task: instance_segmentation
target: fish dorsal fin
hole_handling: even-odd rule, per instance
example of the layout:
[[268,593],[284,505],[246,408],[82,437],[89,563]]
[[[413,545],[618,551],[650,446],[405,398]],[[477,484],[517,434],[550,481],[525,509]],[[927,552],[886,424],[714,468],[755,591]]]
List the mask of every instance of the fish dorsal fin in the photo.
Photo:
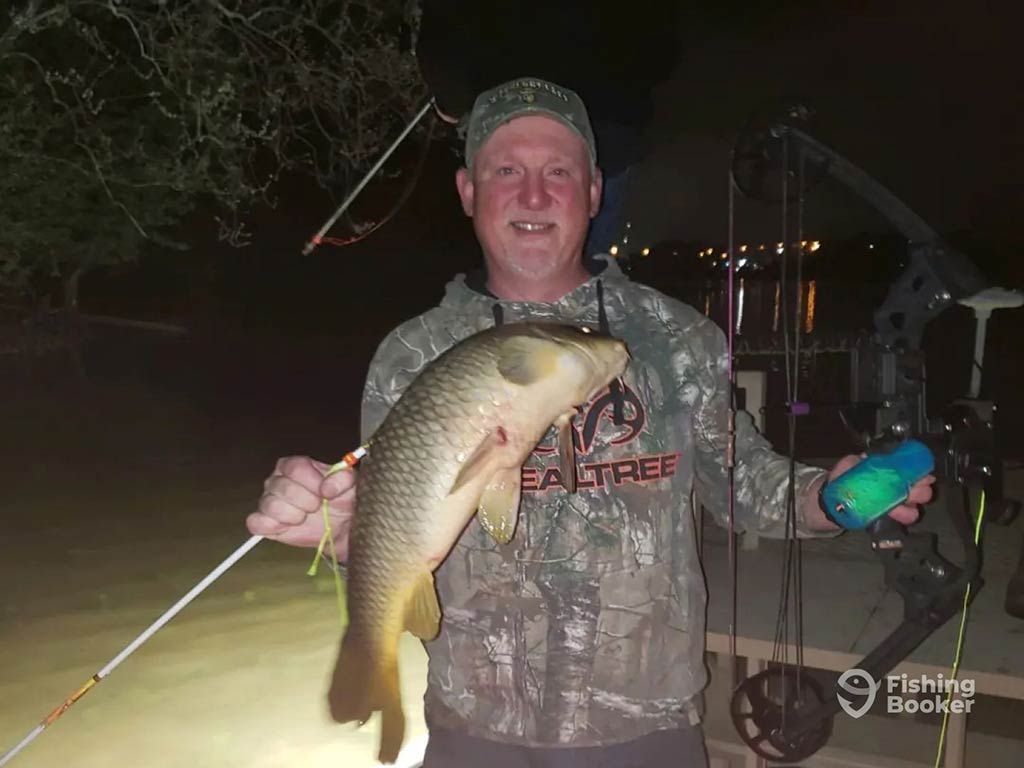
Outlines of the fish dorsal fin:
[[506,544],[511,540],[517,524],[521,493],[521,467],[499,469],[483,491],[478,510],[478,520],[482,527],[500,544]]
[[558,346],[544,339],[525,336],[517,336],[506,340],[502,343],[497,365],[499,371],[505,379],[515,384],[525,386],[553,374],[557,366]]
[[432,640],[438,634],[440,621],[440,610],[437,598],[433,576],[430,571],[423,571],[418,577],[406,603],[404,618],[404,628],[422,640]]

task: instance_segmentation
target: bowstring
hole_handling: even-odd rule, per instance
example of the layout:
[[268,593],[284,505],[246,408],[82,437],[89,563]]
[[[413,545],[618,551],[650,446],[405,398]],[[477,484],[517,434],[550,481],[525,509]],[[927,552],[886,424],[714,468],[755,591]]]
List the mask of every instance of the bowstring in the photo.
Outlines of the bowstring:
[[[788,262],[787,231],[787,215],[788,182],[786,168],[788,161],[788,142],[784,135],[782,151],[782,220],[781,270],[780,277],[780,308],[785,356],[784,361],[784,368],[787,402],[791,401],[792,390],[791,381],[789,334],[787,275]],[[787,638],[790,573],[789,547],[788,542],[782,565],[782,578],[773,649],[772,662],[784,664],[788,656]],[[790,500],[792,488],[789,487],[786,494],[786,510],[785,527],[787,543],[790,535]],[[792,424],[790,424],[790,436],[792,436]]]
[[[799,398],[801,329],[803,312],[803,280],[802,271],[804,256],[804,238],[803,221],[805,200],[804,151],[800,147],[798,166],[797,252],[796,295],[796,306],[794,328],[794,342],[795,352],[793,364],[793,403],[797,402]],[[804,664],[803,649],[802,554],[802,544],[796,537],[794,528],[794,537],[797,554],[796,561],[796,582],[797,586],[796,617],[795,622],[798,687]],[[790,488],[795,489],[795,479],[796,421],[793,415],[790,444]],[[790,494],[795,496],[794,489]]]
[[[789,664],[789,643],[792,618],[796,668],[796,690],[799,695],[803,665],[802,566],[802,550],[797,536],[796,503],[796,406],[799,394],[800,315],[802,311],[802,273],[803,247],[798,244],[794,309],[796,315],[791,322],[789,287],[789,135],[786,131],[782,137],[782,189],[780,297],[785,363],[789,464],[789,480],[786,493],[785,532],[785,551],[783,559],[779,607],[773,649],[772,661],[784,667]],[[804,195],[803,156],[801,152],[798,181],[798,243],[802,242]],[[786,702],[788,687],[783,681],[779,691],[782,701],[783,730],[787,709]],[[792,600],[792,617],[789,609]],[[793,338],[790,342],[791,325]]]
[[735,390],[734,343],[735,329],[734,306],[735,246],[735,187],[730,169],[728,176],[728,306],[727,328],[729,397],[726,456],[727,484],[728,549],[731,594],[731,610],[729,630],[730,672],[731,691],[737,689],[738,679],[736,645],[738,605],[738,577],[737,570],[734,497],[735,493],[735,419],[736,413]]

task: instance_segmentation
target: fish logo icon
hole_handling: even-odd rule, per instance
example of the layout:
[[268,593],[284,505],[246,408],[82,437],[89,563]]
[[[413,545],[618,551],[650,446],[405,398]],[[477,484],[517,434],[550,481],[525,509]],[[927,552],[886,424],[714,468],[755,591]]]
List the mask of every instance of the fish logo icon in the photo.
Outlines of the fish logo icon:
[[842,673],[837,681],[837,688],[853,695],[865,697],[859,706],[855,706],[854,702],[844,697],[837,691],[837,698],[840,705],[847,714],[856,719],[861,717],[869,711],[875,700],[879,685],[868,672],[858,668],[853,668]]

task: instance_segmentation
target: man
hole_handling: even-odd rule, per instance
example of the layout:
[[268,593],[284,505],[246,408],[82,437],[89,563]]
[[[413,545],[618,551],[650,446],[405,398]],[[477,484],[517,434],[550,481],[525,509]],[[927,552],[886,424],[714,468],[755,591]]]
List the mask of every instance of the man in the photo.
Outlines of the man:
[[[592,221],[584,250],[585,262],[591,262],[596,253],[605,253],[622,235],[632,168],[648,153],[648,128],[654,114],[653,89],[670,76],[681,49],[682,18],[690,14],[677,3],[624,4],[550,0],[494,0],[484,3],[468,3],[457,0],[423,0],[415,55],[440,115],[449,122],[465,123],[477,94],[526,72],[572,89],[584,100],[601,160],[604,180],[600,210]],[[523,37],[526,29],[541,43],[532,44]]]
[[[698,700],[707,678],[703,661],[705,591],[696,546],[690,489],[721,523],[726,515],[725,447],[729,388],[724,334],[700,312],[626,278],[612,260],[592,275],[581,262],[588,221],[598,210],[602,181],[586,111],[575,93],[548,82],[523,77],[480,95],[473,108],[467,136],[466,167],[458,171],[455,185],[483,250],[485,271],[451,281],[441,305],[397,327],[381,344],[371,364],[363,399],[362,438],[367,439],[422,367],[460,339],[499,322],[545,318],[604,329],[627,341],[633,358],[621,382],[585,406],[577,422],[579,491],[571,496],[556,481],[557,454],[549,435],[524,465],[520,523],[510,545],[497,546],[473,520],[435,575],[443,616],[440,637],[426,644],[430,659],[425,711],[430,732],[425,768],[472,766],[705,766]],[[329,499],[341,559],[345,559],[359,471],[323,476],[328,465],[299,456],[279,461],[248,529],[294,545],[314,546],[321,536],[320,499]],[[774,536],[782,533],[789,464],[742,417],[737,428],[736,517],[739,528]],[[797,466],[798,529],[806,536],[835,533],[816,501],[827,471]],[[916,486],[907,505],[891,515],[910,524],[931,494],[929,480]],[[832,472],[843,471],[859,459],[847,456]]]

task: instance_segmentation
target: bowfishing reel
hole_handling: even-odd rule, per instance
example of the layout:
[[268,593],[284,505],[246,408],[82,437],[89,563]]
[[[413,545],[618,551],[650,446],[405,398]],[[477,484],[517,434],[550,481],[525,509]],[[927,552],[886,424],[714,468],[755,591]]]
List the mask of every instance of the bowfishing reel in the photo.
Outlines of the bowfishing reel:
[[807,713],[819,710],[827,703],[822,687],[808,672],[795,667],[779,664],[746,679],[736,689],[730,703],[730,715],[735,729],[744,743],[758,756],[770,761],[797,762],[811,756],[825,746],[832,734],[833,721],[831,717],[826,717],[808,727],[795,731],[789,725],[800,722]]

